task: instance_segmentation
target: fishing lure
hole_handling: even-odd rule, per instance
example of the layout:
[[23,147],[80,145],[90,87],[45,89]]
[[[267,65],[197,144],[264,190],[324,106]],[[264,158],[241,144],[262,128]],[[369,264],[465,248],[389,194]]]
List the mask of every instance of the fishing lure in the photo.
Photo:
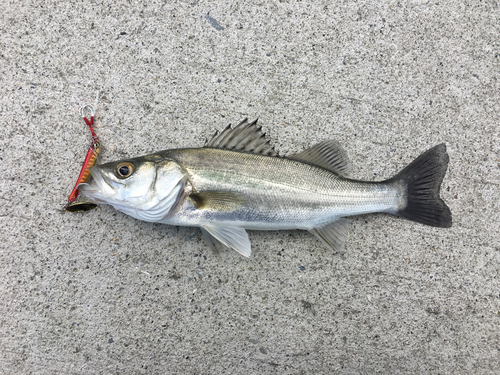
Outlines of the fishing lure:
[[[98,156],[100,152],[100,143],[93,127],[94,123],[94,118],[98,100],[98,93],[94,105],[84,105],[79,108],[79,112],[85,122],[91,131],[92,141],[87,153],[79,175],[75,185],[68,199],[68,202],[63,209],[68,212],[84,212],[95,208],[97,205],[91,202],[75,202],[79,194],[79,185],[86,182],[90,176],[90,168],[96,164]],[[90,114],[90,119],[87,118],[85,114],[87,110]],[[74,101],[75,105],[78,107],[77,103]]]

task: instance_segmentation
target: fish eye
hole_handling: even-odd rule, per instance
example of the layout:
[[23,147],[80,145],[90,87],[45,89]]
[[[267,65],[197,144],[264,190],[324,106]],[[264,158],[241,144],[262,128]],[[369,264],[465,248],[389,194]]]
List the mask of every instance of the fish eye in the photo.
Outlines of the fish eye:
[[117,165],[116,170],[119,178],[123,179],[128,177],[134,172],[135,168],[135,167],[132,163],[128,162],[122,162]]

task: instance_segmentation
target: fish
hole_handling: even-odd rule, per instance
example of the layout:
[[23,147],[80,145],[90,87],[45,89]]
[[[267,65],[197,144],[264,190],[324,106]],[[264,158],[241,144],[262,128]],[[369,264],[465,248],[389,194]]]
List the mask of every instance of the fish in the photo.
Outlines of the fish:
[[327,247],[338,253],[343,251],[348,230],[350,216],[373,213],[388,213],[430,226],[448,228],[452,226],[452,213],[440,196],[440,188],[450,160],[444,143],[427,150],[392,178],[377,182],[356,180],[347,177],[352,165],[344,148],[335,140],[325,140],[303,151],[287,156],[279,156],[256,120],[251,122],[245,119],[235,126],[228,125],[222,132],[217,132],[200,148],[171,149],[143,156],[106,163],[90,168],[92,180],[79,186],[80,193],[99,203],[111,205],[115,209],[140,220],[179,226],[199,227],[210,248],[217,254],[226,246],[246,257],[251,256],[251,246],[247,230],[306,230],[312,233]]

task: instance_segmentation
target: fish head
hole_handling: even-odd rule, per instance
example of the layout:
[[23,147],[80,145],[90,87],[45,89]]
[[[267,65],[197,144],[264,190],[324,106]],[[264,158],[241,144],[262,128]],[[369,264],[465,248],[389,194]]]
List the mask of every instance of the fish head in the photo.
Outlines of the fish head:
[[100,203],[111,205],[116,209],[141,220],[157,222],[164,218],[176,204],[185,185],[186,175],[182,168],[173,160],[146,157],[142,157],[107,163],[89,168],[92,178],[89,183],[79,185],[80,193]]

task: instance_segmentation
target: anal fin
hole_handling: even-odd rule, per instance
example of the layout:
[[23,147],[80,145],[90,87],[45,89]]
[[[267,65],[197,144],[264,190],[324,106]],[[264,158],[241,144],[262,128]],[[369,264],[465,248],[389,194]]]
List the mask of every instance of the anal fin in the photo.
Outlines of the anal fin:
[[350,221],[346,219],[340,218],[340,219],[322,226],[308,230],[313,234],[325,245],[333,250],[338,253],[343,251]]

